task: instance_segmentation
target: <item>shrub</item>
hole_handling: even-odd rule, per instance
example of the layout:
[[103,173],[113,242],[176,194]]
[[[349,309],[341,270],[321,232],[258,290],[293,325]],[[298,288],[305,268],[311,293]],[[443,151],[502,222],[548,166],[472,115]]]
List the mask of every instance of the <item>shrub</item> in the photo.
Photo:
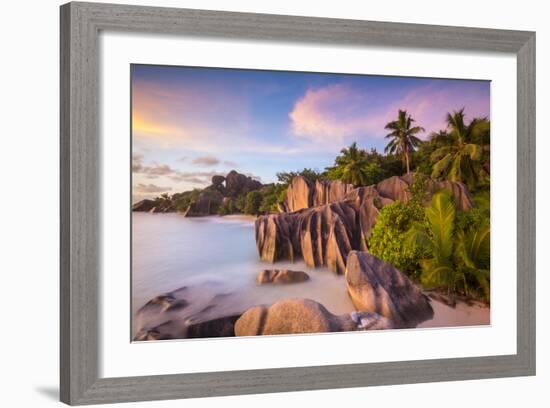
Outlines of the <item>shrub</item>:
[[180,212],[185,212],[189,206],[192,201],[196,200],[201,192],[201,189],[195,189],[193,190],[174,194],[172,197],[176,210]]
[[439,192],[433,196],[431,205],[425,209],[427,222],[421,223],[414,223],[405,235],[405,244],[410,250],[421,249],[427,254],[420,260],[421,270],[421,281],[424,287],[444,289],[450,294],[460,293],[480,296],[489,301],[490,234],[488,214],[484,213],[482,209],[474,209],[457,216],[457,212],[454,202],[449,194],[445,192]]
[[414,275],[419,268],[419,262],[425,254],[421,248],[413,248],[405,244],[405,233],[411,228],[414,223],[425,223],[425,218],[424,209],[418,204],[410,201],[407,205],[397,201],[384,207],[380,212],[368,243],[370,253],[391,264],[407,274]]
[[309,168],[305,168],[300,171],[280,172],[276,173],[277,178],[279,182],[286,186],[289,185],[294,177],[301,176],[312,182],[314,182],[319,179],[323,175],[319,171]]
[[260,207],[262,203],[263,198],[262,194],[258,191],[251,191],[246,195],[244,209],[244,213],[252,215],[258,215],[260,212]]
[[260,191],[263,197],[259,210],[259,212],[263,213],[276,212],[278,209],[278,204],[285,200],[286,196],[287,187],[282,184],[271,184],[266,186]]
[[239,212],[237,208],[236,207],[235,202],[236,201],[231,198],[226,198],[222,203],[220,206],[218,210],[218,214],[223,216],[224,215],[228,215],[233,214]]

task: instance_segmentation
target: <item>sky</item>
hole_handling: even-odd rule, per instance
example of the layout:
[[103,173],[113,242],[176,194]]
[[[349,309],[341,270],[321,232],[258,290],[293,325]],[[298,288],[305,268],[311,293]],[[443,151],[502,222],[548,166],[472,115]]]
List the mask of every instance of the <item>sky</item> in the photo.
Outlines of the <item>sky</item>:
[[209,185],[211,177],[216,174],[224,175],[233,169],[267,183],[276,181],[276,172],[300,170],[306,167],[321,171],[330,166],[341,149],[356,141],[361,148],[383,150],[387,142],[385,124],[397,118],[398,109],[405,109],[426,132],[419,135],[425,140],[431,132],[446,129],[445,114],[465,107],[466,120],[490,116],[490,82],[484,81],[271,71],[131,64],[132,108],[132,147],[133,195],[135,200],[167,193],[171,194]]

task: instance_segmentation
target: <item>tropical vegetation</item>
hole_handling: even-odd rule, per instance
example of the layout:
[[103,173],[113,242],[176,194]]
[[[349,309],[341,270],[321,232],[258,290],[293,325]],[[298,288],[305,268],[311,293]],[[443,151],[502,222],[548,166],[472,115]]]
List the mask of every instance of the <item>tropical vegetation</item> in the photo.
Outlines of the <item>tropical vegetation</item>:
[[[366,150],[354,142],[340,151],[333,164],[321,171],[311,168],[277,173],[277,181],[238,196],[225,197],[217,210],[220,215],[239,213],[256,215],[277,212],[286,199],[288,186],[296,176],[301,176],[312,182],[323,179],[340,181],[357,186],[373,185],[392,176],[401,176],[405,173],[415,175],[410,187],[411,199],[406,202],[397,201],[381,208],[367,243],[370,252],[398,268],[425,287],[441,290],[453,295],[473,296],[489,301],[490,261],[490,207],[489,202],[490,170],[490,121],[486,118],[473,118],[467,122],[464,109],[448,113],[446,120],[447,128],[432,133],[423,141],[418,137],[424,130],[406,110],[399,110],[396,119],[385,126],[388,141],[383,155],[374,149]],[[464,212],[458,209],[449,193],[443,190],[433,194],[433,180],[447,180],[466,183],[475,207]],[[210,188],[196,189],[169,196],[165,194],[155,199],[160,205],[167,205],[170,199],[177,211],[185,211],[201,194],[220,194]]]
[[489,132],[489,121],[485,118],[475,118],[466,124],[464,120],[464,109],[447,114],[448,132],[436,135],[435,137],[446,138],[448,143],[434,151],[431,155],[431,159],[433,163],[432,174],[432,178],[444,178],[453,181],[461,181],[468,185],[471,189],[475,189],[482,176],[481,160],[483,156],[483,146],[480,144],[487,140]]
[[423,142],[415,135],[425,131],[423,127],[411,125],[416,121],[404,110],[399,110],[397,119],[386,124],[385,129],[392,131],[385,136],[390,140],[384,151],[390,154],[398,154],[402,156],[406,167],[406,173],[410,174],[410,155]]
[[449,295],[458,293],[468,296],[480,296],[489,301],[490,236],[489,219],[485,217],[480,224],[457,224],[457,209],[451,196],[446,191],[435,193],[430,204],[425,210],[425,221],[413,223],[409,229],[404,235],[404,245],[408,250],[425,254],[418,261],[421,268],[420,281],[425,288],[437,288],[446,291]]

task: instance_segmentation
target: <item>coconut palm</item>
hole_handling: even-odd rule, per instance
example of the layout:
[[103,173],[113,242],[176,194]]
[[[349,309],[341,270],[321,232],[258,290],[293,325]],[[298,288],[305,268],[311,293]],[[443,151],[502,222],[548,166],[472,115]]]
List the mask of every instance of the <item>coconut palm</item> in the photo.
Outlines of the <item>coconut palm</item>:
[[482,139],[481,135],[488,132],[489,126],[489,121],[485,118],[475,118],[467,126],[464,121],[464,108],[447,115],[448,133],[448,137],[450,144],[439,148],[432,153],[431,159],[434,164],[432,170],[432,178],[439,178],[443,177],[453,181],[460,181],[465,183],[471,188],[475,187],[480,178],[480,162],[483,152],[482,147],[474,142],[475,141]]
[[349,147],[342,149],[340,155],[335,160],[335,167],[327,168],[329,178],[334,179],[338,179],[346,183],[354,184],[355,186],[367,184],[369,179],[369,161],[367,156],[364,151],[358,148],[356,141],[349,146]]
[[385,129],[392,131],[385,137],[391,140],[385,148],[386,153],[401,155],[406,166],[407,174],[410,174],[410,155],[422,142],[419,138],[414,135],[424,131],[424,128],[417,126],[411,126],[415,121],[407,112],[406,110],[398,110],[398,119],[386,124]]

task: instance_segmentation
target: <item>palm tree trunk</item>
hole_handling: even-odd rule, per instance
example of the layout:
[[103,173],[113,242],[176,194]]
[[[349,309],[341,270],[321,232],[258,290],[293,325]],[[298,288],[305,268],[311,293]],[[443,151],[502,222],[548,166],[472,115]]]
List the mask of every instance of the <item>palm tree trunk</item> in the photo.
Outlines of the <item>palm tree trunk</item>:
[[409,161],[409,157],[408,152],[406,149],[404,153],[405,155],[406,165],[406,169],[408,175],[410,172]]

